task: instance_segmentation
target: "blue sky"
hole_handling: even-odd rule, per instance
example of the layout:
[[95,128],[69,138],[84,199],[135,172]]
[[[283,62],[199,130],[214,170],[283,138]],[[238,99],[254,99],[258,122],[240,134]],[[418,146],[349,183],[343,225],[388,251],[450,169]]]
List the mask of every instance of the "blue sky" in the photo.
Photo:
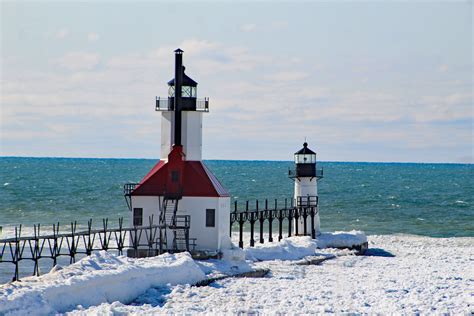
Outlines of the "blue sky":
[[299,149],[305,137],[322,160],[357,161],[473,162],[473,117],[472,2],[295,2],[244,2],[237,4],[226,2],[1,2],[1,156],[121,157],[156,158],[160,156],[160,114],[154,111],[154,97],[167,95],[166,82],[173,77],[173,51],[177,46],[183,49],[187,74],[199,82],[198,97],[210,97],[211,112],[205,116],[203,154],[205,159],[290,160],[293,152]]

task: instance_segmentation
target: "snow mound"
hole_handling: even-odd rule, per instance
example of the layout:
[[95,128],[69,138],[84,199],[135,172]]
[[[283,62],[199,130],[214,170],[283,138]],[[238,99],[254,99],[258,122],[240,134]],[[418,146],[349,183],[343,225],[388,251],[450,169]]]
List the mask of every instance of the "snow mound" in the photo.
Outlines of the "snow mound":
[[305,257],[315,255],[317,249],[334,248],[351,248],[367,242],[367,237],[362,231],[355,231],[345,232],[323,233],[315,239],[313,239],[309,236],[296,236],[283,239],[279,242],[264,244],[256,244],[255,247],[243,249],[247,260],[257,261],[276,260],[297,260]]
[[244,251],[248,260],[256,261],[273,260],[293,260],[300,259],[306,256],[314,255],[318,247],[316,241],[309,236],[299,236],[295,237],[291,237],[283,239],[279,242],[264,244],[256,244],[255,247],[249,248],[245,248]]
[[0,315],[51,314],[64,312],[72,310],[78,306],[88,307],[106,302],[111,303],[117,301],[127,304],[151,287],[156,287],[168,284],[193,284],[205,278],[205,274],[194,261],[188,253],[166,254],[157,257],[137,259],[133,259],[121,256],[120,257],[101,251],[84,258],[76,263],[39,277],[24,278],[21,282],[17,282],[0,286]]
[[354,230],[349,232],[344,232],[338,231],[331,233],[321,233],[321,235],[317,236],[316,241],[319,249],[330,248],[351,248],[355,246],[359,246],[367,242],[367,237],[364,232]]

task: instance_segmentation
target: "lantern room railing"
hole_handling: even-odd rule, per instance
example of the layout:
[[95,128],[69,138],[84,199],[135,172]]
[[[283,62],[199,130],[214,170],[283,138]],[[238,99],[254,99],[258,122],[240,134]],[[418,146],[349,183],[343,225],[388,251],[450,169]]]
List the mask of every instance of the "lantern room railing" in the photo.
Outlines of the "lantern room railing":
[[128,183],[124,185],[123,189],[123,193],[125,196],[129,196],[132,192],[138,185],[138,183]]
[[[174,109],[173,98],[164,98],[156,97],[156,105],[155,110],[158,111],[173,111]],[[195,109],[193,109],[193,110],[201,112],[209,112],[209,98],[205,97],[207,98],[195,99]],[[190,99],[192,100],[192,98],[186,98],[184,98],[189,100]]]
[[205,97],[207,98],[199,99],[197,99],[196,102],[196,111],[209,112],[209,98]]
[[319,200],[318,196],[300,196],[296,197],[296,206],[298,207],[305,206],[303,207],[313,206],[317,206],[318,204],[318,200]]
[[[317,169],[316,168],[314,178],[315,176],[318,180],[319,179],[323,178],[323,169]],[[288,177],[291,178],[298,178],[298,174],[297,174],[296,170],[289,169],[288,172]]]

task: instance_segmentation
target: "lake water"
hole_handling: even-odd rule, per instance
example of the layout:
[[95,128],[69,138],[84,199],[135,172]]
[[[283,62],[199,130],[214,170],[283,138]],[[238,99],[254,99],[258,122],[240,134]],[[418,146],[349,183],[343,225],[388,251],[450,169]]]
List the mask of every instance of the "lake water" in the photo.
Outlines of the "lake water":
[[[324,168],[324,177],[319,183],[321,227],[323,231],[359,229],[369,234],[382,234],[405,233],[438,237],[474,236],[474,165],[464,164],[349,163],[344,162],[318,162],[318,168]],[[138,182],[152,167],[157,161],[146,159],[87,159],[65,158],[18,158],[2,157],[0,161],[0,224],[5,230],[19,224],[29,227],[36,223],[47,225],[57,222],[65,224],[77,219],[79,225],[85,225],[90,217],[97,223],[106,216],[113,222],[123,216],[128,224],[129,211],[122,194],[123,183]],[[294,166],[292,162],[258,161],[206,161],[206,163],[231,194],[233,200],[268,200],[291,198],[293,191],[293,181],[287,177],[288,169]]]

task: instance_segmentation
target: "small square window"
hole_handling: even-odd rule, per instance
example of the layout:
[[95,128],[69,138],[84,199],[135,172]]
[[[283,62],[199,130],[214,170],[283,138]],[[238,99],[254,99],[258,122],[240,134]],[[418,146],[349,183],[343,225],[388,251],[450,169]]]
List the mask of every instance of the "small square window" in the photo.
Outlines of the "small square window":
[[206,227],[215,227],[215,209],[206,209]]
[[134,208],[133,211],[133,226],[142,226],[143,224],[143,208]]

